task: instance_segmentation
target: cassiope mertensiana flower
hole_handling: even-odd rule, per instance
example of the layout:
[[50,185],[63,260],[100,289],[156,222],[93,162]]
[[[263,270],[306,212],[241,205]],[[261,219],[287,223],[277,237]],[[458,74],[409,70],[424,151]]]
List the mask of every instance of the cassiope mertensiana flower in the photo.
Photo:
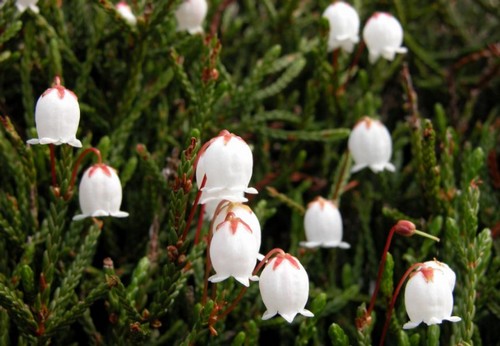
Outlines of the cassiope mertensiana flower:
[[439,324],[444,320],[453,322],[457,322],[462,319],[457,316],[451,316],[453,308],[453,290],[455,274],[446,264],[435,261],[429,261],[420,266],[407,282],[405,289],[405,305],[410,321],[404,324],[403,329],[409,329],[414,328],[423,322],[428,325]]
[[99,217],[103,216],[124,217],[128,217],[128,213],[120,210],[122,198],[122,187],[118,176],[113,168],[104,164],[95,164],[86,170],[83,175],[79,187],[79,202],[82,213],[73,217],[74,220],[80,220],[87,217]]
[[177,31],[182,31],[187,30],[191,34],[202,33],[203,31],[202,24],[204,20],[207,13],[208,7],[206,0],[183,0],[175,12],[175,16],[177,21]]
[[314,317],[313,313],[305,308],[309,294],[309,281],[307,273],[297,258],[289,254],[282,253],[271,259],[266,265],[260,276],[259,282],[259,286],[262,299],[267,310],[263,315],[262,319],[266,320],[278,314],[282,316],[290,324],[298,313],[308,317]]
[[61,85],[59,77],[55,78],[54,86],[46,90],[38,99],[35,110],[35,119],[38,138],[28,140],[27,143],[32,144],[68,144],[77,147],[82,147],[81,142],[76,137],[80,116],[80,110],[77,97],[74,93]]
[[355,9],[347,3],[342,1],[338,1],[329,5],[322,14],[322,16],[329,20],[329,28],[328,51],[331,51],[340,48],[349,53],[353,52],[354,45],[359,42],[359,32],[360,22],[359,17]]
[[213,236],[210,242],[209,252],[211,262],[216,274],[209,277],[209,281],[216,283],[224,280],[230,277],[234,277],[240,283],[248,287],[249,285],[249,280],[257,281],[258,277],[252,274],[256,264],[259,249],[251,226],[244,221],[233,212],[227,212],[223,221],[219,223],[214,222]]
[[389,162],[392,154],[392,141],[390,133],[384,125],[379,121],[368,117],[363,117],[354,127],[350,134],[348,141],[348,147],[355,164],[352,168],[352,172],[356,172],[368,166],[373,172],[377,173],[386,170],[393,172],[395,168],[393,164]]
[[21,12],[21,13],[29,9],[35,13],[39,13],[39,9],[37,5],[38,0],[17,0],[16,2],[16,6],[19,12]]
[[351,247],[348,243],[342,241],[343,229],[342,217],[338,209],[333,202],[325,199],[321,197],[317,197],[315,200],[309,203],[304,217],[304,227],[307,241],[299,243],[300,245],[308,248],[321,247],[330,248],[337,247],[346,249]]
[[401,46],[403,42],[403,30],[398,20],[389,13],[381,12],[375,12],[368,20],[363,30],[363,38],[369,52],[369,61],[374,64],[378,59],[381,56],[386,59],[392,61],[397,53],[403,54],[407,52],[407,48]]
[[219,135],[203,145],[198,155],[196,162],[196,180],[199,187],[201,186],[206,175],[206,181],[203,187],[201,187],[202,194],[199,202],[203,204],[212,200],[227,200],[235,202],[244,202],[248,200],[242,195],[245,193],[257,194],[257,190],[248,186],[252,175],[253,163],[253,156],[250,148],[244,140],[226,130],[222,130]]

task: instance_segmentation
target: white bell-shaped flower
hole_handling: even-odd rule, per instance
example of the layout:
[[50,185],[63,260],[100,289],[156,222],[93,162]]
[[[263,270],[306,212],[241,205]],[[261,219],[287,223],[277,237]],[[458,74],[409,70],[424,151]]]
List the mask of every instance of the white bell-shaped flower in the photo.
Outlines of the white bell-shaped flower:
[[354,173],[368,166],[373,172],[377,173],[386,170],[394,172],[395,168],[393,164],[389,162],[392,155],[392,141],[390,133],[384,125],[379,121],[368,117],[365,117],[355,125],[350,134],[348,141],[348,147],[355,163],[351,171]]
[[262,319],[266,320],[278,314],[282,316],[290,324],[298,313],[308,317],[314,317],[313,313],[305,308],[309,294],[309,281],[307,273],[297,258],[289,254],[279,254],[269,261],[262,272],[259,281],[259,286],[262,299],[267,310],[263,315]]
[[342,217],[336,205],[333,202],[318,196],[315,200],[309,203],[304,217],[304,225],[307,242],[301,242],[300,245],[309,248],[321,247],[330,248],[337,247],[346,249],[351,247],[348,243],[342,241],[343,229]]
[[457,316],[451,316],[453,308],[453,297],[451,283],[454,283],[454,272],[451,276],[451,269],[446,265],[436,261],[426,262],[411,276],[406,285],[405,290],[405,305],[410,321],[404,324],[403,329],[409,329],[414,328],[424,321],[427,325],[440,324],[444,319],[453,322],[457,322],[462,319]]
[[37,5],[38,0],[17,0],[16,2],[16,6],[19,12],[21,12],[21,13],[29,9],[35,13],[39,13],[39,9]]
[[201,148],[196,161],[196,179],[198,186],[201,186],[205,175],[206,179],[205,185],[201,188],[202,194],[199,203],[204,204],[212,200],[227,200],[235,202],[244,202],[248,200],[242,195],[245,193],[257,194],[257,189],[248,187],[252,175],[253,163],[253,156],[250,148],[244,140],[235,135],[223,130],[219,135],[208,142]]
[[322,14],[322,16],[329,20],[329,28],[328,51],[332,51],[338,48],[340,48],[349,53],[353,52],[354,45],[359,42],[359,33],[360,21],[357,11],[349,4],[342,1],[338,1],[329,5]]
[[257,241],[253,233],[251,226],[244,221],[233,212],[228,212],[223,221],[218,224],[214,222],[214,230],[209,249],[210,259],[216,274],[209,277],[209,281],[216,283],[224,280],[230,277],[234,277],[240,283],[248,287],[249,285],[249,280],[258,281],[258,277],[252,274],[257,261],[258,251]]
[[207,1],[205,0],[184,0],[179,6],[175,12],[175,16],[177,21],[177,31],[182,31],[187,30],[191,34],[202,33],[203,31],[202,24],[206,16],[208,8]]
[[76,137],[80,116],[80,110],[77,97],[73,92],[60,85],[60,79],[56,77],[54,86],[46,90],[38,99],[35,110],[35,119],[37,132],[39,138],[27,140],[28,144],[54,144],[58,145],[66,143],[75,147],[82,147],[81,142]]
[[124,1],[120,1],[117,5],[116,3],[116,9],[117,11],[124,20],[129,24],[133,26],[137,25],[137,19],[135,15],[133,13],[129,5]]
[[214,213],[214,225],[219,225],[225,221],[229,213],[232,213],[233,217],[239,218],[242,223],[247,226],[252,232],[250,233],[254,236],[257,246],[257,250],[259,251],[261,244],[261,229],[259,220],[255,214],[249,206],[239,202],[234,202],[224,201],[218,208]]
[[397,53],[403,54],[407,52],[407,48],[402,46],[403,40],[403,30],[400,23],[395,17],[388,13],[380,12],[376,12],[368,20],[363,30],[363,37],[369,52],[369,61],[374,64],[378,59],[381,56],[386,59],[392,61]]
[[86,170],[83,175],[79,187],[79,202],[82,213],[73,217],[73,220],[80,220],[87,217],[99,217],[103,216],[124,217],[128,217],[128,213],[120,210],[122,199],[122,187],[118,176],[113,168],[104,164],[95,164]]
[[451,290],[453,291],[455,286],[456,279],[456,275],[452,269],[445,263],[435,260],[430,261],[424,262],[424,265],[433,268],[442,272],[445,276],[449,284]]

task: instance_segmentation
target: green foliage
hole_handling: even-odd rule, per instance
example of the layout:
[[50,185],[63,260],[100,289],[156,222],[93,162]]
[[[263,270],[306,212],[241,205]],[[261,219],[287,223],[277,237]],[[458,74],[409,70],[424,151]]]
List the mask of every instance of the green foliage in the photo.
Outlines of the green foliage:
[[[115,8],[117,1],[39,1],[40,13],[17,11],[14,0],[0,4],[0,308],[0,344],[190,345],[195,344],[371,345],[379,342],[389,302],[401,275],[414,263],[436,259],[448,263],[457,275],[453,315],[461,316],[462,322],[401,330],[407,319],[402,296],[397,299],[386,339],[389,345],[492,345],[499,342],[500,301],[499,210],[500,201],[499,54],[499,5],[494,1],[352,1],[364,24],[374,11],[388,11],[401,21],[408,54],[369,65],[367,50],[327,52],[328,22],[320,14],[331,1],[267,0],[209,1],[209,12],[204,24],[205,33],[194,35],[176,31],[174,11],[182,0],[140,0],[130,2],[138,25],[127,23]],[[279,316],[265,322],[257,282],[244,291],[232,278],[218,284],[207,284],[209,221],[201,219],[195,200],[200,182],[196,182],[194,164],[201,146],[224,128],[240,136],[251,146],[254,157],[252,183],[259,191],[248,203],[260,220],[262,231],[262,254],[277,246],[297,256],[309,274],[310,297],[306,307],[316,315],[312,318],[296,317],[290,326]],[[79,209],[77,188],[82,172],[95,161],[87,157],[76,172],[76,187],[70,186],[74,165],[83,149],[26,145],[26,140],[36,137],[35,104],[57,75],[78,97],[82,114],[77,135],[85,148],[99,148],[104,162],[117,169],[123,188],[123,209],[131,213],[128,219],[71,221]],[[346,146],[351,127],[364,115],[382,120],[392,133],[394,173],[363,171],[351,174],[352,158]],[[345,240],[351,249],[306,249],[299,246],[304,237],[303,217],[308,203],[317,196],[332,198],[342,214]],[[439,237],[440,241],[394,235],[371,322],[363,324],[385,242],[392,226],[401,218],[414,222],[418,229]],[[51,149],[55,158],[55,184],[51,164]]]

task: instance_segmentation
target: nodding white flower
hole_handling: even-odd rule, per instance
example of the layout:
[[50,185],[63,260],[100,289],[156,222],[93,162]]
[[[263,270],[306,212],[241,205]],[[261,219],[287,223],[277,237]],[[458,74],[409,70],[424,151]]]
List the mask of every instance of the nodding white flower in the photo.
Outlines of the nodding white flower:
[[117,11],[124,20],[129,24],[133,26],[137,25],[137,19],[135,15],[133,13],[129,5],[124,1],[120,1],[117,5],[116,3],[116,9]]
[[262,299],[267,310],[263,315],[262,319],[266,320],[278,314],[282,316],[290,324],[298,313],[308,317],[314,317],[313,313],[305,308],[309,294],[309,281],[307,273],[297,258],[289,254],[282,253],[272,258],[266,265],[260,276],[259,282],[259,286]]
[[309,248],[320,247],[330,248],[337,247],[346,249],[351,247],[348,243],[342,241],[343,228],[342,217],[336,205],[333,202],[318,196],[315,200],[309,203],[304,217],[304,225],[307,242],[301,242],[300,245]]
[[386,59],[392,61],[397,53],[403,54],[407,52],[407,48],[401,46],[403,42],[403,30],[398,20],[389,13],[380,12],[376,12],[368,20],[363,30],[363,37],[369,52],[369,61],[374,64],[378,59],[381,56]]
[[83,175],[79,187],[79,202],[82,213],[73,217],[73,220],[80,220],[87,217],[111,216],[116,217],[127,217],[129,214],[120,210],[122,198],[122,187],[118,176],[113,168],[104,164],[95,164],[86,170]]
[[208,7],[206,0],[184,0],[179,6],[175,12],[175,16],[177,21],[177,31],[181,31],[186,30],[191,34],[202,33],[203,31],[202,24],[205,18],[207,13]]
[[225,213],[225,219],[219,223],[214,222],[214,229],[209,249],[210,259],[216,274],[208,278],[210,282],[219,282],[233,276],[240,283],[248,287],[249,285],[249,280],[258,281],[258,277],[252,274],[257,261],[258,251],[258,247],[255,235],[253,233],[255,225],[250,225],[232,211]]
[[338,1],[329,5],[322,14],[329,22],[330,32],[329,30],[328,51],[334,50],[340,47],[348,53],[352,52],[355,44],[359,42],[359,32],[360,22],[359,17],[355,9],[348,3],[342,1]]
[[39,13],[39,9],[37,5],[38,0],[17,0],[16,2],[16,6],[19,12],[23,12],[27,9],[29,9],[35,13]]
[[457,316],[451,316],[453,308],[453,290],[451,285],[454,281],[455,275],[451,269],[445,264],[437,261],[426,262],[411,276],[406,285],[405,290],[405,305],[410,321],[403,325],[403,329],[409,329],[417,327],[420,323],[425,322],[427,325],[440,324],[444,319],[452,322],[457,322],[462,319]]
[[198,186],[201,186],[205,175],[206,179],[205,185],[201,188],[202,194],[200,200],[200,204],[204,204],[212,200],[227,200],[235,202],[244,202],[248,200],[242,195],[245,193],[257,194],[257,190],[248,186],[251,178],[253,166],[253,156],[250,148],[244,140],[226,130],[222,130],[219,135],[208,142],[201,148],[196,161],[196,179]]
[[251,232],[255,239],[257,246],[257,250],[259,250],[261,245],[261,229],[259,220],[255,214],[249,206],[239,202],[222,201],[214,213],[214,220],[213,224],[218,225],[222,223],[226,220],[228,214],[232,213],[234,217],[241,219],[242,224],[246,225],[250,228]]
[[348,141],[348,147],[355,163],[351,171],[354,173],[368,166],[375,173],[381,172],[385,169],[394,173],[395,169],[393,164],[389,162],[392,154],[392,141],[390,133],[384,125],[379,121],[368,117],[363,117],[354,127],[350,134]]
[[82,147],[81,142],[76,137],[80,116],[80,110],[77,97],[73,92],[60,85],[60,79],[56,76],[54,86],[46,90],[38,99],[35,110],[35,119],[37,132],[39,138],[27,140],[28,144],[68,144],[75,147]]

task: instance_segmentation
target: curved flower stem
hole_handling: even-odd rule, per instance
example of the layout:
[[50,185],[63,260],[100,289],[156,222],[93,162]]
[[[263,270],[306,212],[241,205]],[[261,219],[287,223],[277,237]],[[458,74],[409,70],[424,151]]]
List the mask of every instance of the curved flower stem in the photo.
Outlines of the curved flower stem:
[[57,187],[57,183],[56,166],[55,152],[55,148],[54,144],[49,144],[50,155],[51,171],[52,181],[52,185],[53,187]]
[[338,75],[339,77],[338,68],[338,60],[339,56],[340,48],[338,48],[334,50],[332,54],[332,62],[333,74],[332,79],[334,82],[335,83],[334,88],[336,89],[338,86]]
[[398,284],[394,292],[388,309],[386,314],[386,318],[379,344],[380,346],[384,345],[385,338],[389,325],[392,312],[396,301],[400,291],[404,283],[410,274],[418,267],[423,265],[423,263],[415,263],[409,268],[407,270],[403,275]]
[[74,187],[79,166],[80,166],[81,162],[87,154],[92,153],[97,156],[98,164],[102,164],[102,159],[100,151],[96,148],[91,147],[84,150],[78,157],[73,167],[70,183],[68,187],[68,193],[70,193]]
[[[199,188],[195,198],[194,202],[187,220],[186,223],[183,233],[180,239],[181,241],[185,241],[186,238],[195,213],[200,199],[202,194],[202,190],[206,183],[207,177],[205,173],[201,185]],[[197,242],[194,243],[197,244]]]
[[368,308],[365,314],[365,317],[369,317],[374,307],[380,286],[388,251],[394,234],[396,230],[396,225],[391,228],[391,229],[387,238],[384,250],[380,261],[379,266],[375,288],[371,297],[370,303]]
[[339,89],[339,93],[343,93],[345,90],[352,77],[352,71],[354,67],[358,65],[361,55],[365,47],[365,45],[364,41],[361,41],[361,42],[358,46],[356,53],[353,60],[348,69],[347,73],[347,77],[345,81]]
[[203,204],[200,209],[200,211],[197,224],[195,236],[194,240],[194,244],[196,245],[199,243],[199,239],[201,234],[201,231],[203,223],[203,219],[205,212],[205,204]]

